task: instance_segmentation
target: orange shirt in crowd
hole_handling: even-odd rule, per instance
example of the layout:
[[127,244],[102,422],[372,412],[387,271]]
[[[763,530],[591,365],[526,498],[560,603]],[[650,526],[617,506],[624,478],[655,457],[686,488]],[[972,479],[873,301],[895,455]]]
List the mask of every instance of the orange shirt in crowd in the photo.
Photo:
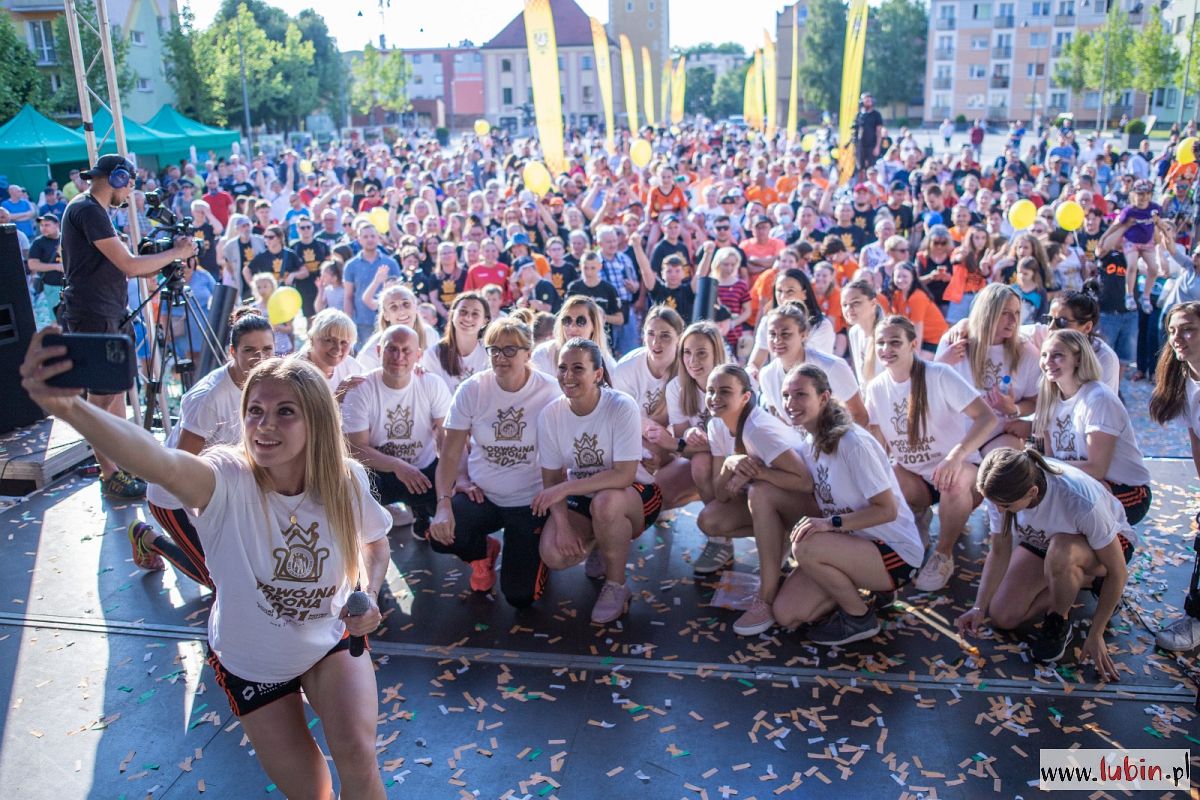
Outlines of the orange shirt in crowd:
[[776,180],[775,189],[779,197],[784,198],[790,195],[798,185],[799,181],[798,177],[785,175]]
[[660,188],[651,188],[646,199],[649,209],[650,217],[655,220],[660,214],[685,211],[687,207],[687,199],[680,186],[674,185],[669,193],[663,193]]
[[779,195],[775,190],[768,186],[762,186],[752,185],[745,190],[745,196],[748,201],[755,201],[763,203],[768,208],[773,204],[779,202]]
[[858,261],[848,256],[841,261],[833,264],[835,271],[835,281],[839,286],[853,280],[859,269]]
[[762,309],[771,303],[773,296],[774,282],[778,274],[778,267],[770,267],[759,274],[755,279],[750,289],[752,310],[751,315],[748,321],[752,326],[757,324]]
[[915,324],[923,324],[922,343],[936,345],[949,327],[941,311],[930,297],[920,290],[914,291],[907,297],[898,289],[891,292],[890,301],[892,312],[906,317]]
[[845,329],[845,322],[841,312],[840,301],[840,290],[836,287],[831,287],[830,291],[822,298],[818,296],[817,301],[823,314],[830,319],[834,327],[835,333],[842,333]]

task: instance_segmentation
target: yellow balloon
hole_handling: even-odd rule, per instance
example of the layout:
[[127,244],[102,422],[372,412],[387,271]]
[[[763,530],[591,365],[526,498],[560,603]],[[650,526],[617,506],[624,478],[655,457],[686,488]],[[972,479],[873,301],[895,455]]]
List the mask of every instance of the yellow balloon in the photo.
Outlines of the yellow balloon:
[[287,323],[294,319],[301,309],[302,301],[300,293],[294,287],[286,286],[277,289],[272,294],[267,303],[269,320],[272,325]]
[[300,169],[302,173],[306,174],[314,172],[314,166],[311,161],[307,159],[303,159],[300,163]]
[[1069,231],[1074,231],[1079,229],[1084,223],[1085,213],[1081,205],[1075,201],[1068,201],[1059,206],[1055,216],[1057,225],[1064,230]]
[[1188,137],[1181,141],[1177,148],[1176,155],[1176,159],[1180,164],[1185,165],[1193,163],[1196,159],[1195,152],[1195,147],[1198,140],[1194,137]]
[[815,134],[809,133],[803,136],[801,140],[801,147],[806,151],[811,151],[817,146],[817,139]]
[[474,123],[474,131],[478,137],[486,136],[490,131],[491,127],[489,122],[485,119],[477,119]]
[[544,195],[550,189],[552,182],[551,176],[545,165],[539,161],[531,161],[526,164],[522,171],[522,179],[527,189],[539,196]]
[[1037,214],[1037,208],[1029,199],[1021,199],[1012,205],[1008,212],[1008,220],[1014,229],[1019,230],[1023,230],[1029,227],[1035,221]]
[[649,141],[643,139],[639,139],[630,146],[630,159],[637,167],[642,168],[646,166],[650,161],[652,156],[652,147]]
[[386,234],[389,229],[389,218],[388,211],[382,207],[376,207],[369,212],[368,216],[372,224],[380,234]]

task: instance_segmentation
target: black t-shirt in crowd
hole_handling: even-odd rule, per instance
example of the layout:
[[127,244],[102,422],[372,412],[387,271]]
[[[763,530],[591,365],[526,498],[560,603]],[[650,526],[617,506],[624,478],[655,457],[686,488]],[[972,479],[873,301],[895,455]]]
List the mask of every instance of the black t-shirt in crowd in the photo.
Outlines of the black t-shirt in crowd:
[[229,192],[235,199],[242,196],[252,197],[256,195],[255,187],[250,183],[246,181],[231,183],[228,188]]
[[252,275],[263,272],[272,273],[281,288],[284,284],[284,275],[297,272],[303,267],[300,260],[292,250],[284,248],[278,253],[271,253],[268,249],[254,256],[249,265]]
[[862,150],[869,152],[873,150],[877,142],[877,132],[879,127],[883,125],[882,115],[877,109],[873,108],[869,111],[858,111],[855,123],[857,127],[857,139]]
[[854,214],[851,224],[863,231],[867,244],[875,239],[874,227],[877,211],[874,207],[869,207],[864,210],[854,206]]
[[306,316],[311,317],[315,312],[315,302],[317,294],[316,282],[320,271],[320,265],[329,257],[330,247],[323,241],[314,237],[312,241],[305,243],[298,239],[291,242],[289,247],[296,255],[302,266],[309,271],[308,277],[294,280],[293,285],[300,292],[303,303],[302,307]]
[[452,278],[447,275],[435,275],[434,290],[443,306],[448,309],[458,295],[464,291],[468,271],[462,268],[456,278]]
[[61,227],[61,248],[65,274],[65,288],[62,298],[63,318],[77,322],[84,320],[120,320],[125,316],[128,294],[127,277],[95,247],[95,242],[117,237],[117,233],[104,207],[86,191],[72,199],[64,214]]
[[841,226],[835,226],[830,228],[825,231],[825,235],[833,235],[837,236],[851,253],[857,253],[867,242],[867,236],[863,229],[853,225],[843,227]]
[[1101,287],[1099,302],[1101,313],[1123,313],[1127,311],[1125,303],[1127,264],[1124,254],[1119,250],[1113,250],[1100,257],[1098,270]]
[[695,300],[695,293],[689,283],[685,282],[673,289],[669,288],[662,280],[658,280],[653,288],[648,293],[653,305],[664,305],[678,312],[686,325],[691,321]]
[[406,276],[406,281],[410,286],[414,294],[418,298],[418,302],[425,302],[427,297],[438,290],[441,281],[430,272],[422,268],[417,268],[410,276]]
[[888,204],[887,208],[896,226],[897,235],[901,236],[907,239],[910,235],[914,224],[914,213],[911,205],[902,203],[898,208],[894,208]]
[[217,244],[218,238],[211,223],[206,222],[201,225],[195,227],[194,236],[197,242],[198,255],[198,263],[214,277],[219,284],[221,280],[220,268],[217,262]]
[[[43,236],[39,236],[33,240],[30,246],[28,257],[44,263],[61,263],[60,250],[60,238],[51,238]],[[45,271],[38,273],[44,285],[55,286],[62,286],[64,282],[62,272],[56,271]]]
[[550,273],[544,278],[548,281],[559,296],[565,296],[564,293],[567,287],[571,285],[579,276],[578,270],[564,259],[564,264],[560,266],[550,265]]
[[622,308],[620,300],[615,288],[608,283],[602,280],[594,287],[588,286],[583,279],[577,279],[568,285],[566,295],[582,295],[592,298],[599,306],[602,312],[607,315],[619,313]]
[[690,260],[687,247],[681,237],[674,245],[664,238],[655,245],[650,258],[651,267],[656,275],[661,275],[663,261],[670,255],[680,255],[687,264]]
[[533,293],[534,299],[546,304],[550,307],[550,313],[557,314],[561,307],[563,297],[561,293],[550,280],[543,278],[538,281],[534,288]]

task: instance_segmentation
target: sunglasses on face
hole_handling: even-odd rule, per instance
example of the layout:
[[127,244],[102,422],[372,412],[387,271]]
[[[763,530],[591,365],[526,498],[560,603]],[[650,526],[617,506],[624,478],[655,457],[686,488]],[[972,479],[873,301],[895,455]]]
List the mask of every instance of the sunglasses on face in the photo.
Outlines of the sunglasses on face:
[[511,359],[515,357],[520,351],[529,349],[521,346],[509,345],[507,346],[491,346],[485,347],[486,354],[493,358],[502,354],[505,358]]
[[726,225],[722,225],[724,226],[715,226],[715,230],[720,231],[726,231],[730,230],[730,226]]
[[591,320],[585,315],[581,315],[577,316],[563,316],[562,321],[564,326],[583,327],[587,326]]
[[277,238],[278,237],[274,234],[264,234],[263,238],[266,240],[273,240]]
[[1051,316],[1047,315],[1043,319],[1046,324],[1055,329],[1066,329],[1077,323],[1075,320],[1064,316]]

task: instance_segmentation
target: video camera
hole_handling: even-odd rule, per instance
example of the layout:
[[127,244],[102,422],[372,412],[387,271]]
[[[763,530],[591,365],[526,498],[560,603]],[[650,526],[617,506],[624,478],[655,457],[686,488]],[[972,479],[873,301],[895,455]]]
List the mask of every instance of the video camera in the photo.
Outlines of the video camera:
[[[208,242],[202,239],[196,240],[193,216],[177,217],[170,208],[162,204],[162,198],[158,191],[149,191],[145,196],[147,218],[157,225],[144,235],[138,245],[138,253],[142,255],[163,253],[172,249],[177,237],[188,237],[196,241],[198,255],[206,250]],[[182,262],[175,260],[160,271],[163,279],[169,283],[182,280]]]

